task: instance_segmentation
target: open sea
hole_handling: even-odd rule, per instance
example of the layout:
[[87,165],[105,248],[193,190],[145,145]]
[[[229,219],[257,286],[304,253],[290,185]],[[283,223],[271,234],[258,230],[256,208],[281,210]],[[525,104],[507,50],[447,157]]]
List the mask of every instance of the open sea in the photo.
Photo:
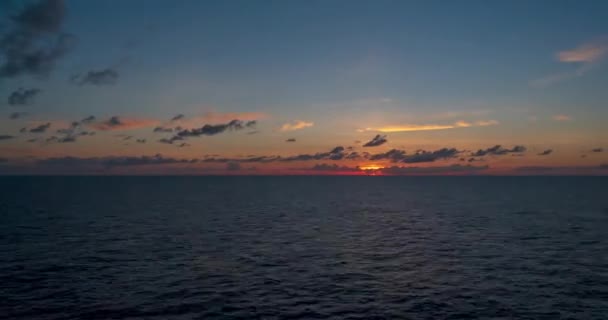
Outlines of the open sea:
[[0,177],[0,318],[7,319],[552,319],[608,319],[608,177]]

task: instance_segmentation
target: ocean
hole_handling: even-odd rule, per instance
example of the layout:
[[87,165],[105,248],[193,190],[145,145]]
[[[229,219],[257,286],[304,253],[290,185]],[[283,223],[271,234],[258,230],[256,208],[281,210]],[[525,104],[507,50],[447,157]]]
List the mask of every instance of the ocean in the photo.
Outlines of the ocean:
[[0,177],[0,318],[15,319],[587,319],[608,319],[608,177],[205,177],[193,177]]

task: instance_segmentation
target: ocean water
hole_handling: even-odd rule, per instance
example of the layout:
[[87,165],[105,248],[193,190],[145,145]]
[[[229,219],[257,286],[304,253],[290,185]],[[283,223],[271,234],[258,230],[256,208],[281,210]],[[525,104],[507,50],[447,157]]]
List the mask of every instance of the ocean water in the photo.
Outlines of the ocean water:
[[0,318],[20,319],[608,319],[608,178],[600,177],[0,177]]

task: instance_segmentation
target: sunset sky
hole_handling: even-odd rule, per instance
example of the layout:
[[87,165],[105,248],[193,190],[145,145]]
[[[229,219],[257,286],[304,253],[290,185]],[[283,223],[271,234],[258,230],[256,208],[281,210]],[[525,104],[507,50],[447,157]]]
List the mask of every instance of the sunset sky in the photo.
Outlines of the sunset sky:
[[455,174],[608,174],[608,1],[187,1],[151,0],[113,1],[0,1],[0,174],[379,174],[384,175]]

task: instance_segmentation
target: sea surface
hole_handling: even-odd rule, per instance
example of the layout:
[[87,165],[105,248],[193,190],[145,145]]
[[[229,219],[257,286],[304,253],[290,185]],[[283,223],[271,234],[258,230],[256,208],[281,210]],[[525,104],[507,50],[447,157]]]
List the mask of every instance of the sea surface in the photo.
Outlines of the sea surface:
[[608,178],[604,177],[0,177],[0,318],[13,319],[552,319],[608,319]]

